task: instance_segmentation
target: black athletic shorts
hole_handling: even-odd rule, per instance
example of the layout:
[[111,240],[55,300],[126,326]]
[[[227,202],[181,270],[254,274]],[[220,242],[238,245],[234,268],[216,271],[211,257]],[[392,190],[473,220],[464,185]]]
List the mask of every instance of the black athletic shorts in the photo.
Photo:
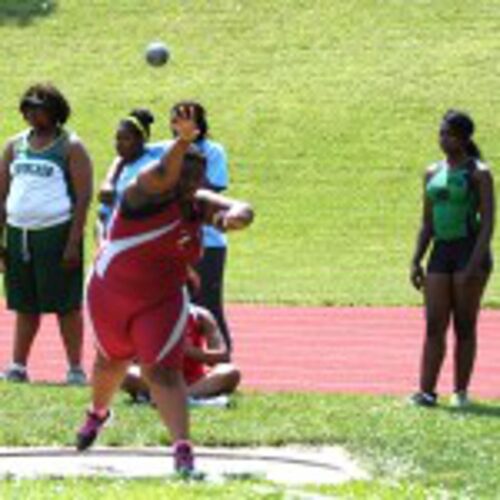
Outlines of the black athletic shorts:
[[[427,273],[453,274],[464,270],[468,263],[475,247],[476,239],[471,237],[450,241],[435,241],[427,264]],[[488,250],[481,263],[481,269],[486,273],[492,272],[493,267],[493,259],[490,251]]]

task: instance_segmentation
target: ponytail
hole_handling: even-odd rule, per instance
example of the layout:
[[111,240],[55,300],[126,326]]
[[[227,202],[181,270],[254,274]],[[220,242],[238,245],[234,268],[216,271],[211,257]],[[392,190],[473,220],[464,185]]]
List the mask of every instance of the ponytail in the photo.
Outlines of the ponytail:
[[471,138],[467,143],[466,147],[466,151],[469,156],[476,160],[481,160],[482,158],[482,154],[479,148],[475,142]]
[[480,149],[472,138],[475,130],[475,125],[469,114],[459,110],[451,109],[444,114],[443,121],[449,125],[464,141],[467,155],[474,159],[478,160],[482,159],[482,155]]

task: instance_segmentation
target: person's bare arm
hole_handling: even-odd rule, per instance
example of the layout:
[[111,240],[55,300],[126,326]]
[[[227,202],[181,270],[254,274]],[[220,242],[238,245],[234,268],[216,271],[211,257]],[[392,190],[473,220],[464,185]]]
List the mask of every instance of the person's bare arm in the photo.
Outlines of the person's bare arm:
[[4,227],[6,220],[6,201],[9,190],[10,182],[10,165],[13,159],[13,142],[9,141],[6,145],[0,160],[0,241],[2,240]]
[[432,207],[431,202],[426,195],[426,187],[429,180],[433,173],[433,169],[428,169],[424,175],[423,188],[422,214],[421,223],[417,236],[414,253],[411,263],[410,274],[410,279],[414,287],[419,291],[424,286],[425,274],[421,262],[427,250],[432,239],[433,232],[432,217]]
[[84,145],[78,139],[74,139],[69,146],[68,157],[68,165],[71,184],[75,198],[74,202],[72,222],[69,236],[63,256],[63,266],[70,268],[79,265],[81,258],[80,245],[82,240],[87,217],[88,211],[92,197],[93,185],[93,169],[91,159]]
[[494,230],[495,222],[495,197],[493,180],[491,172],[488,168],[484,168],[475,172],[474,177],[478,191],[479,199],[480,228],[474,249],[469,262],[464,272],[465,275],[470,276],[475,275],[480,270],[481,262],[489,249]]
[[203,213],[204,223],[212,225],[222,231],[240,230],[245,228],[253,222],[254,216],[253,208],[247,203],[239,200],[235,200],[205,189],[199,189],[196,194],[196,198],[204,208]]
[[201,348],[190,345],[186,347],[185,355],[190,358],[201,363],[211,366],[221,363],[228,363],[230,358],[229,352],[214,317],[208,310],[202,309],[198,309],[198,320],[202,329],[203,335],[206,341],[206,346]]
[[156,196],[166,194],[174,190],[178,183],[182,170],[184,157],[191,143],[198,137],[199,133],[194,117],[194,109],[187,107],[179,111],[172,125],[176,132],[177,137],[172,146],[164,156],[157,162],[153,162],[149,168],[145,168],[137,177],[135,182],[130,185],[125,191],[124,196],[126,200],[131,206],[135,206],[143,202],[144,196]]
[[118,156],[112,162],[108,168],[105,178],[102,183],[99,190],[98,197],[99,202],[105,205],[112,205],[114,202],[116,192],[115,185],[118,178],[123,167],[124,162],[122,158]]
[[3,272],[5,267],[5,262],[4,260],[6,251],[3,242],[4,227],[6,222],[6,201],[9,190],[10,182],[10,165],[13,159],[13,142],[9,141],[5,147],[2,155],[0,159],[0,271]]

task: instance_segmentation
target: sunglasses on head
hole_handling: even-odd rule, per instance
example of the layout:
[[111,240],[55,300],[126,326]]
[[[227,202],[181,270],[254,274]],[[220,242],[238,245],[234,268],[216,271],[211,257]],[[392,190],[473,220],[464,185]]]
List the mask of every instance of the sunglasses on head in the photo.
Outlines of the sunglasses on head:
[[21,111],[25,111],[29,109],[46,109],[47,107],[47,103],[36,95],[32,95],[34,96],[28,96],[23,99],[20,106]]

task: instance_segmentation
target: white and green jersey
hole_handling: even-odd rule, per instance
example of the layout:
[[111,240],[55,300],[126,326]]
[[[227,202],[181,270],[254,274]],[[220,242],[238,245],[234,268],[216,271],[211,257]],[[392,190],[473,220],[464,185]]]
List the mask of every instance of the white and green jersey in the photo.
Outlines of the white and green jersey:
[[32,149],[29,144],[29,130],[16,137],[13,146],[14,158],[10,165],[10,185],[6,203],[7,223],[12,226],[27,229],[38,229],[50,227],[64,222],[70,219],[72,215],[72,198],[70,188],[68,165],[68,149],[70,137],[65,130],[46,148],[39,150]]

